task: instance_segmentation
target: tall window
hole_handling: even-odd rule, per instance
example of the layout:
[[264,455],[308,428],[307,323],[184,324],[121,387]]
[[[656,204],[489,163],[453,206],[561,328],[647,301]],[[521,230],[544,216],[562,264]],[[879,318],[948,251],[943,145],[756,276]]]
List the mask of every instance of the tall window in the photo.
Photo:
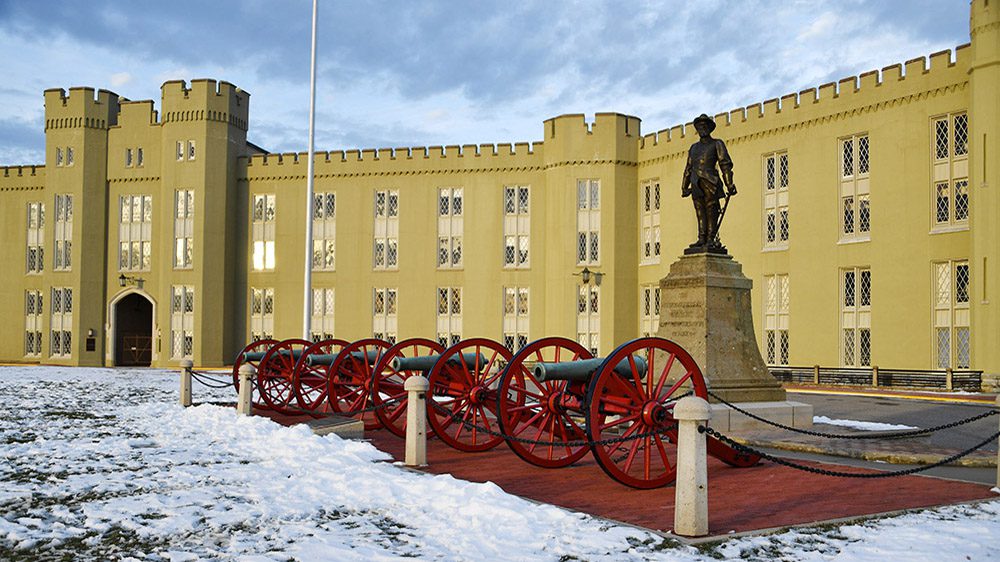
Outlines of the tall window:
[[69,357],[72,352],[72,327],[73,293],[72,288],[54,287],[51,290],[50,349],[50,356],[55,357]]
[[398,293],[396,288],[373,288],[373,337],[384,340],[390,343],[395,344],[397,337],[397,310],[398,304],[397,299]]
[[438,194],[438,218],[437,222],[438,236],[437,268],[457,268],[462,266],[463,221],[463,188],[441,188]]
[[763,198],[764,220],[764,247],[769,248],[786,248],[789,238],[789,214],[788,205],[789,165],[787,152],[776,152],[764,156]]
[[193,240],[194,226],[193,222],[194,208],[194,190],[177,190],[174,199],[175,206],[174,229],[174,269],[187,269],[193,267]]
[[332,288],[314,288],[312,296],[311,337],[313,341],[320,341],[334,338],[335,330],[334,320],[335,300],[335,290]]
[[529,289],[525,287],[504,287],[503,309],[503,324],[502,328],[504,345],[508,350],[515,352],[527,345],[529,334]]
[[970,209],[969,188],[968,140],[969,136],[967,113],[956,113],[932,119],[933,194],[935,198],[933,223],[935,228],[954,226],[967,227]]
[[765,276],[765,286],[766,292],[764,326],[764,347],[767,363],[771,365],[788,365],[789,357],[789,279],[787,274]]
[[196,155],[195,140],[190,140],[186,141],[176,141],[176,158],[178,161],[189,160],[194,160]]
[[250,292],[250,323],[251,341],[255,341],[272,338],[274,333],[274,288],[259,288],[251,287]]
[[531,244],[529,235],[531,231],[531,217],[530,213],[531,191],[527,185],[509,185],[503,187],[503,266],[508,269],[523,269],[530,266],[529,251]]
[[660,188],[659,179],[645,180],[640,186],[640,213],[641,217],[640,248],[640,264],[654,264],[659,263],[660,257]]
[[124,162],[125,167],[132,167],[134,158],[133,157],[133,148],[126,148],[125,151],[125,164]]
[[865,267],[841,270],[841,294],[842,362],[844,366],[871,366],[872,341],[871,336],[871,271]]
[[56,213],[54,229],[54,270],[71,270],[73,217],[73,194],[56,194],[55,199],[55,209]]
[[171,359],[192,358],[193,354],[194,301],[194,287],[189,285],[173,285],[171,289]]
[[437,339],[440,344],[447,347],[456,344],[461,340],[462,328],[462,289],[458,287],[438,287],[437,292]]
[[639,295],[640,301],[639,305],[640,315],[640,335],[644,337],[649,336],[656,336],[658,332],[660,316],[660,288],[658,284],[649,284],[640,287]]
[[152,197],[148,195],[126,195],[120,197],[119,252],[119,270],[150,270],[152,221]]
[[398,190],[381,190],[374,193],[374,231],[373,268],[379,270],[398,268],[399,202]]
[[314,270],[326,270],[331,271],[335,269],[336,231],[336,200],[335,193],[318,193],[314,195],[313,212],[313,234],[312,239],[313,249],[312,266]]
[[275,269],[275,210],[276,199],[274,194],[261,194],[253,196],[252,221],[252,238],[253,242],[252,259],[252,268],[256,271],[266,271]]
[[40,202],[32,202],[27,204],[26,233],[27,246],[26,249],[26,273],[41,273],[44,268],[44,229],[45,215],[44,204]]
[[965,369],[971,366],[970,311],[970,278],[968,261],[939,262],[932,265],[934,271],[936,291],[933,308],[934,318],[935,359],[938,368],[954,368]]
[[841,156],[840,177],[841,227],[841,240],[870,240],[871,219],[870,198],[870,153],[869,138],[866,133],[840,139]]
[[579,343],[590,350],[593,355],[598,356],[600,329],[600,295],[599,286],[586,284],[579,286],[577,302],[577,330]]
[[589,179],[591,180],[577,180],[577,201],[578,205],[577,220],[577,263],[581,265],[598,265],[600,261],[600,180]]
[[43,304],[43,295],[41,291],[35,290],[29,290],[25,292],[25,331],[24,354],[27,357],[40,357],[42,352],[42,326]]

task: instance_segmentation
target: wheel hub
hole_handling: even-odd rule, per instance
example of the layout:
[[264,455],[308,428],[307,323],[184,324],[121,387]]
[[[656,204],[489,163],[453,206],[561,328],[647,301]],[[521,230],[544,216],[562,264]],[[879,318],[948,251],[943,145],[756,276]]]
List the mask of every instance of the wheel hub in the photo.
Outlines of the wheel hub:
[[663,405],[655,401],[649,401],[643,406],[641,418],[644,424],[648,426],[660,426],[665,424],[669,417],[669,412]]

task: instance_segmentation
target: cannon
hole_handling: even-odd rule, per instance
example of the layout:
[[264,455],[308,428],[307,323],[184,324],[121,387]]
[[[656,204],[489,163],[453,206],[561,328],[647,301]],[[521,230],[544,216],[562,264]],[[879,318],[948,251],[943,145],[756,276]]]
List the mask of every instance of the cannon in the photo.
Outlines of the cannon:
[[[330,363],[327,369],[327,400],[331,411],[339,413],[350,413],[363,421],[365,430],[379,429],[382,425],[374,411],[360,412],[373,406],[371,389],[375,371],[374,367],[387,349],[391,347],[389,343],[376,338],[366,338],[352,343],[342,348],[336,356],[328,358]],[[316,358],[315,361],[325,361],[327,358]]]
[[319,411],[327,397],[328,368],[332,361],[342,349],[348,346],[349,342],[338,339],[329,339],[316,342],[304,350],[296,363],[292,377],[292,385],[299,408],[310,411]]
[[286,339],[271,345],[260,360],[257,372],[257,387],[262,403],[270,409],[284,413],[292,412],[289,407],[296,394],[293,377],[298,360],[313,343],[303,339]]
[[[707,388],[697,364],[685,350],[671,341],[654,337],[640,338],[622,345],[606,358],[596,359],[578,343],[565,338],[553,337],[532,342],[513,357],[501,378],[497,395],[498,424],[513,452],[529,463],[549,468],[566,466],[575,462],[591,451],[598,465],[612,478],[630,487],[646,489],[667,485],[675,480],[676,470],[672,461],[676,455],[677,430],[672,413],[674,402],[689,392],[707,400]],[[708,438],[708,453],[733,466],[750,466],[759,462],[759,457],[741,454],[717,440]]]
[[[371,399],[373,404],[378,407],[375,411],[376,416],[384,428],[397,436],[405,438],[406,414],[408,403],[408,394],[404,389],[405,379],[417,374],[426,374],[444,351],[445,347],[436,341],[423,338],[410,338],[397,343],[384,352],[375,366],[371,389]],[[419,359],[427,359],[422,364]]]
[[[233,383],[234,388],[238,395],[240,386],[239,375],[239,370],[242,365],[249,364],[253,366],[259,371],[260,367],[260,363],[269,348],[278,343],[275,339],[263,339],[252,342],[247,345],[238,353],[234,362],[232,371]],[[264,407],[259,398],[259,392],[257,392],[255,397],[251,398],[255,407]],[[256,383],[253,390],[257,390]]]

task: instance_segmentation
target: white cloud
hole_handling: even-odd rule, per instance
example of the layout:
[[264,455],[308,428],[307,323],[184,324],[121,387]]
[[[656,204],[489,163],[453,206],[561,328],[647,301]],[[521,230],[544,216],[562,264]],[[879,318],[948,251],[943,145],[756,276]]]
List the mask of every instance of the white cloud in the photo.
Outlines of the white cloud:
[[128,72],[120,72],[111,75],[110,79],[112,87],[119,87],[128,84],[132,81],[132,75]]

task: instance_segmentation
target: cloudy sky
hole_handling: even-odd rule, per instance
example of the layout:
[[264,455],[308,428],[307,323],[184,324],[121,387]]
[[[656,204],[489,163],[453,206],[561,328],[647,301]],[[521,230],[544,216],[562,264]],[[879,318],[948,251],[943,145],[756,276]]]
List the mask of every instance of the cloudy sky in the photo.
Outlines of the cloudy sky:
[[[541,140],[543,120],[559,114],[613,111],[640,116],[644,133],[692,120],[696,114],[721,112],[968,42],[968,0],[811,0],[431,1],[320,0],[316,150],[362,147],[412,146]],[[214,78],[229,81],[251,93],[249,140],[271,151],[304,151],[307,145],[311,1],[307,0],[128,0],[0,0],[0,150],[0,164],[43,162],[43,89],[85,86],[109,89],[130,100],[154,99],[159,110],[161,83],[170,79]]]

